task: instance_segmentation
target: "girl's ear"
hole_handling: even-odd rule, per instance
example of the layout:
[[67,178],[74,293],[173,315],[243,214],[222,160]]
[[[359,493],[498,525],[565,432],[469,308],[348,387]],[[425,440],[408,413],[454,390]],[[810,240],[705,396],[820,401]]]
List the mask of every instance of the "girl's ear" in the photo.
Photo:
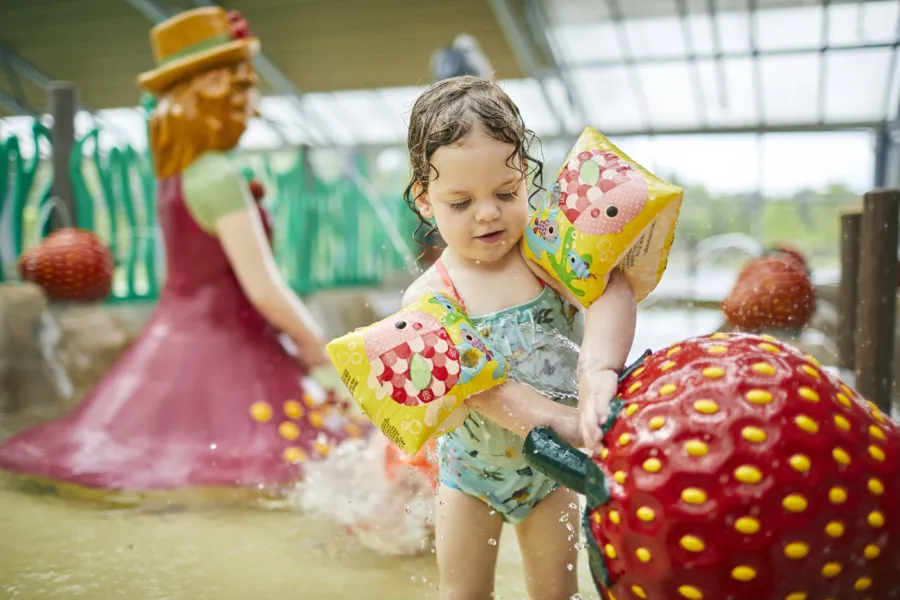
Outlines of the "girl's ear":
[[433,213],[432,206],[426,192],[420,183],[414,183],[412,189],[413,196],[415,199],[415,204],[422,217],[427,219],[433,217]]

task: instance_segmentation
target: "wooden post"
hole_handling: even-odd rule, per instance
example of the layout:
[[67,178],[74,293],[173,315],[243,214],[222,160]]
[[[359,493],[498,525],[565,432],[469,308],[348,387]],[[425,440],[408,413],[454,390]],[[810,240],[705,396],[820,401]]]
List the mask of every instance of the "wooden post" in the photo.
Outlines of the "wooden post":
[[839,367],[844,369],[855,370],[856,364],[855,357],[856,345],[858,291],[860,267],[860,235],[862,219],[862,213],[855,212],[841,215],[840,219],[841,227],[841,275],[838,296],[838,356]]
[[897,252],[900,223],[900,191],[894,189],[871,191],[865,195],[861,227],[860,277],[859,275],[856,352],[856,390],[890,415],[897,296],[898,266]]
[[75,119],[77,108],[77,89],[72,82],[54,81],[49,84],[49,101],[53,122],[51,135],[53,144],[52,153],[53,180],[52,193],[63,205],[63,209],[71,219],[73,223],[67,223],[58,210],[52,213],[51,225],[53,229],[77,223],[75,200],[69,172],[69,164],[75,141]]

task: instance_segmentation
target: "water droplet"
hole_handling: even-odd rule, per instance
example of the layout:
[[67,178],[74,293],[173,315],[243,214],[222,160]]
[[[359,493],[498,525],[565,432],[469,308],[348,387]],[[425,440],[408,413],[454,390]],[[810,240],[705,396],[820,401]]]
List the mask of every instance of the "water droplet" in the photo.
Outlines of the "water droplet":
[[568,513],[564,513],[559,520],[559,522],[564,523],[565,523],[568,521],[569,517]]
[[568,571],[572,571],[574,568],[573,564],[569,563],[568,565],[567,563],[567,569]]
[[496,546],[497,544],[497,540],[493,538],[491,538],[488,540],[488,544],[492,546]]
[[213,450],[217,449],[217,444],[215,443],[211,443],[209,447],[210,447],[211,450]]
[[570,503],[569,506],[569,508],[573,510],[577,510],[578,508],[578,506],[574,503]]
[[652,457],[658,456],[659,452],[658,450],[654,448],[653,450],[652,448],[649,454],[651,455],[649,456],[654,456]]
[[411,514],[412,512],[412,510],[410,506],[408,504],[405,508],[405,509],[406,514]]

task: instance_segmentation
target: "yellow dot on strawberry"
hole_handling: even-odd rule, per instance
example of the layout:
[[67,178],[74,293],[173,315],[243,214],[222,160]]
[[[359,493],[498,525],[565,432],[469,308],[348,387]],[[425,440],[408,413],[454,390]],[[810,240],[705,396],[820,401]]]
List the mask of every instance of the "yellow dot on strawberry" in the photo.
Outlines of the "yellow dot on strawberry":
[[648,549],[644,548],[638,548],[635,553],[638,559],[645,563],[649,563],[652,559],[652,555]]
[[681,497],[684,502],[694,505],[700,505],[705,503],[708,498],[707,494],[702,490],[698,488],[687,488],[682,493]]
[[268,422],[272,417],[273,412],[271,407],[267,402],[259,401],[253,403],[250,408],[251,417],[254,420],[261,423]]
[[669,349],[666,354],[667,357],[670,357],[675,354],[681,350],[681,346],[676,346]]
[[314,449],[322,456],[326,456],[330,453],[331,449],[330,445],[324,442],[316,441],[314,444]]
[[702,399],[694,402],[693,406],[696,411],[705,414],[714,414],[720,409],[717,403],[711,400]]
[[617,553],[615,549],[610,543],[605,546],[605,550],[607,557],[613,560],[617,558]]
[[701,591],[693,586],[687,585],[683,585],[678,588],[679,594],[688,600],[703,600],[703,595]]
[[651,458],[646,460],[643,464],[643,469],[650,473],[656,473],[660,471],[662,467],[662,464],[660,460],[656,458]]
[[822,575],[827,578],[832,578],[837,576],[841,573],[842,569],[841,564],[834,562],[829,563],[825,564],[822,570]]
[[757,484],[762,480],[763,476],[760,470],[752,466],[744,465],[735,469],[734,475],[737,480],[743,483],[750,484]]
[[784,600],[807,600],[808,596],[805,592],[795,592],[786,596]]
[[869,428],[869,435],[877,440],[884,441],[886,437],[882,429],[875,425],[871,425]]
[[832,456],[836,462],[843,465],[847,465],[851,463],[851,458],[848,452],[842,448],[838,447],[832,451]]
[[802,365],[801,368],[806,374],[817,379],[821,378],[820,377],[819,371],[811,366],[807,365]]
[[648,425],[651,430],[659,430],[664,426],[666,421],[664,417],[660,416],[656,416],[651,418]]
[[871,544],[866,546],[864,550],[864,556],[869,560],[873,560],[877,559],[880,555],[880,549],[877,545]]
[[682,537],[679,544],[686,550],[690,552],[699,553],[705,551],[705,545],[701,539],[695,536],[687,535]]
[[761,525],[758,519],[751,517],[741,517],[735,523],[734,528],[740,533],[747,535],[752,535],[760,531]]
[[760,349],[772,353],[777,354],[780,352],[779,348],[770,343],[763,342],[757,346]]
[[710,335],[710,339],[713,340],[724,340],[729,339],[729,338],[728,334],[720,332],[717,332]]
[[645,506],[638,509],[636,513],[639,519],[645,522],[652,522],[655,518],[655,512],[650,508]]
[[287,440],[294,440],[298,438],[300,434],[299,428],[294,422],[287,421],[280,424],[278,428],[279,435],[283,438]]
[[808,544],[800,542],[795,542],[787,545],[784,550],[785,557],[796,560],[804,558],[808,555],[810,548]]
[[869,478],[867,485],[870,492],[874,495],[879,496],[883,494],[885,490],[883,483],[877,478]]
[[868,577],[862,577],[857,579],[853,586],[856,591],[864,591],[870,588],[872,584],[872,580]]
[[845,394],[841,393],[837,393],[836,398],[839,403],[848,408],[852,406],[852,402]]
[[750,426],[747,426],[742,429],[741,433],[742,437],[748,441],[755,443],[764,443],[767,439],[766,432],[759,428]]
[[851,427],[850,422],[846,418],[841,415],[836,415],[834,418],[834,422],[836,427],[844,431],[849,431]]
[[759,405],[768,404],[772,402],[773,398],[772,394],[767,391],[758,389],[754,389],[747,392],[745,396],[748,402]]
[[626,433],[621,434],[618,439],[618,442],[620,446],[625,446],[630,443],[631,439],[631,435],[626,432]]
[[882,462],[885,460],[886,456],[883,450],[877,446],[871,445],[868,450],[870,455],[875,461]]
[[642,366],[632,372],[632,378],[636,378],[640,376],[645,370],[645,367]]
[[664,372],[669,370],[676,366],[676,363],[673,361],[665,361],[660,367],[660,371]]
[[642,599],[646,599],[647,597],[646,591],[640,586],[636,584],[632,586],[632,590],[636,596],[637,596]]
[[708,454],[709,449],[707,444],[699,440],[690,440],[685,443],[685,449],[687,453],[693,456],[698,457],[702,457]]
[[801,387],[798,391],[799,396],[804,399],[811,402],[819,402],[820,398],[817,392],[807,387]]
[[870,526],[874,528],[880,528],[884,526],[885,522],[885,517],[881,512],[877,511],[873,511],[867,516],[867,521]]
[[303,416],[305,411],[302,405],[299,401],[295,400],[287,400],[283,406],[283,410],[285,415],[292,419],[299,419]]
[[841,487],[833,487],[829,492],[829,499],[831,503],[840,505],[846,502],[848,498],[848,495],[845,489]]
[[833,538],[839,538],[843,536],[845,531],[845,527],[841,522],[834,521],[827,524],[825,530],[826,534]]
[[321,411],[311,411],[308,416],[309,423],[315,427],[319,429],[324,428],[324,417]]
[[813,419],[806,415],[798,415],[795,419],[795,423],[799,428],[808,433],[813,434],[818,433],[819,429],[818,425]]
[[617,471],[614,475],[614,477],[615,481],[621,485],[625,483],[627,477],[624,471]]
[[759,362],[752,365],[751,369],[755,372],[759,374],[768,375],[774,375],[777,371],[775,367],[769,363],[765,362]]
[[796,494],[792,494],[785,497],[782,504],[784,508],[790,512],[797,513],[804,512],[808,506],[808,502],[802,495]]
[[630,385],[628,389],[628,393],[631,394],[638,390],[641,386],[643,384],[639,381],[636,381]]
[[285,461],[296,464],[304,461],[307,457],[306,453],[302,449],[294,447],[289,447],[284,450],[283,455]]
[[752,568],[748,566],[738,566],[733,569],[731,573],[732,577],[736,580],[743,582],[748,582],[754,579],[757,575],[756,571]]
[[673,393],[677,390],[677,385],[670,383],[661,386],[658,393],[661,395],[669,395]]
[[630,417],[632,416],[639,410],[640,406],[636,403],[632,403],[627,405],[626,410],[625,409],[626,416]]
[[728,348],[725,346],[719,345],[709,347],[707,350],[707,353],[715,355],[720,355],[724,354],[728,352]]
[[619,524],[621,521],[621,517],[618,511],[614,510],[610,510],[608,514],[609,520],[614,524]]
[[725,370],[720,367],[708,367],[702,370],[703,376],[710,379],[720,378],[725,375]]

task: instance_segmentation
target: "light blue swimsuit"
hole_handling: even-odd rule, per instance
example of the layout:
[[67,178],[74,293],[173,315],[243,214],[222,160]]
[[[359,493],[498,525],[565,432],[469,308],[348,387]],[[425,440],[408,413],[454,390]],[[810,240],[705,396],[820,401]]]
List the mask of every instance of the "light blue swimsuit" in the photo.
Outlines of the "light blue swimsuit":
[[[556,482],[530,467],[522,456],[524,439],[500,426],[476,411],[470,411],[465,423],[436,440],[439,463],[439,479],[442,484],[482,500],[500,514],[506,522],[516,524],[522,522],[534,507],[558,486]],[[533,388],[556,401],[572,406],[578,405],[574,394],[560,391],[574,390],[577,373],[577,353],[564,351],[548,334],[553,331],[577,344],[581,343],[582,319],[576,307],[567,302],[552,288],[545,285],[540,294],[530,302],[471,320],[493,348],[509,360],[511,379]],[[448,288],[459,297],[439,260],[436,266]]]

